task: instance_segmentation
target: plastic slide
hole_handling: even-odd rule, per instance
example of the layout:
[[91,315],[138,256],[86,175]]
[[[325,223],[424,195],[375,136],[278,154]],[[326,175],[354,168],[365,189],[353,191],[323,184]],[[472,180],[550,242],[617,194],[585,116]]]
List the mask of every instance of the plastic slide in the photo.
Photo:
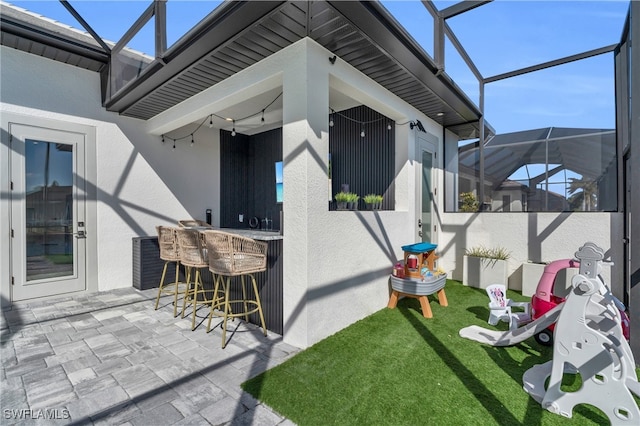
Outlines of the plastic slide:
[[478,326],[470,326],[462,329],[458,332],[461,337],[476,341],[485,344],[493,346],[510,346],[521,342],[544,330],[552,324],[556,322],[565,302],[559,304],[532,322],[514,330],[503,331],[495,330],[491,330]]

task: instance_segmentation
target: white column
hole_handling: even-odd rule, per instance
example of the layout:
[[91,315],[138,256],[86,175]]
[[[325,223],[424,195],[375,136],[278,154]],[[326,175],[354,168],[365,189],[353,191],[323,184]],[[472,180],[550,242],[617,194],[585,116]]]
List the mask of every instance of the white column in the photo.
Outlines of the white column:
[[328,214],[327,191],[328,136],[329,87],[328,57],[314,44],[306,40],[293,46],[298,50],[287,65],[283,74],[283,189],[284,241],[283,254],[284,304],[283,309],[285,342],[301,347],[307,347],[313,340],[312,332],[313,318],[309,317],[309,303],[313,303],[313,292],[314,256],[321,255],[313,248],[314,231]]

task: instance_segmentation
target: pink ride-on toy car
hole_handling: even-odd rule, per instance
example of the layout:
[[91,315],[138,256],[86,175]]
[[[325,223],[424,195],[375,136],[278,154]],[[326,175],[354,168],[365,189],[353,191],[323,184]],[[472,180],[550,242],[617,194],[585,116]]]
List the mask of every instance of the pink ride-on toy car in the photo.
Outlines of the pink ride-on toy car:
[[[535,320],[564,301],[571,288],[569,283],[565,285],[555,282],[559,272],[568,268],[579,268],[580,264],[578,261],[570,259],[564,259],[551,262],[546,266],[538,284],[536,291],[531,301],[532,319]],[[549,346],[553,346],[553,331],[555,324],[553,324],[548,327],[534,336],[535,340],[542,345]],[[621,316],[623,333],[624,337],[629,341],[629,318],[625,311],[624,305],[616,299]]]

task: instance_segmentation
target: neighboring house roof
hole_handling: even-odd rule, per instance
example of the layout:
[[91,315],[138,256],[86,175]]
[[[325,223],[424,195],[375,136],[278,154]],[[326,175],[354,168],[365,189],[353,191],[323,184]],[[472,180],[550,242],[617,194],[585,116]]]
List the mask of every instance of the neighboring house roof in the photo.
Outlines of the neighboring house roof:
[[[597,180],[616,158],[615,129],[596,129],[548,127],[544,128],[496,135],[490,138],[484,145],[484,161],[485,173],[496,185],[505,180],[524,165],[549,163],[554,168],[558,165],[562,165],[562,169],[570,170],[590,179]],[[474,144],[460,147],[460,165],[477,171],[479,165],[478,145]]]
[[[446,73],[439,71],[435,63],[424,50],[379,3],[362,1],[270,1],[242,2],[228,1],[218,7],[164,53],[139,72],[137,77],[112,96],[106,95],[105,107],[126,116],[147,120],[305,37],[309,37],[434,120],[465,139],[477,133],[480,111]],[[2,44],[96,71],[109,59],[91,37],[77,31],[56,29],[55,24],[31,15],[20,14],[13,8],[5,20],[5,11],[12,8],[2,5]],[[47,47],[54,49],[47,55],[38,52]],[[84,57],[91,63],[80,65]]]

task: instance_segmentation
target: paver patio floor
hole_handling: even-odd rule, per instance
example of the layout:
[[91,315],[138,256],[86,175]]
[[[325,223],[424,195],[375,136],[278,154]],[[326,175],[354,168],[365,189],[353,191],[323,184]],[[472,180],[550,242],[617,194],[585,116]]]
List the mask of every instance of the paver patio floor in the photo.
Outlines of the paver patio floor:
[[[240,383],[282,362],[297,353],[298,349],[282,342],[282,337],[270,332],[266,338],[258,327],[237,320],[228,327],[227,337],[230,341],[225,349],[221,348],[221,326],[206,334],[206,320],[191,332],[191,318],[174,318],[171,297],[162,297],[159,310],[154,310],[157,289],[138,291],[134,287],[93,294],[26,303],[19,302],[3,312],[0,324],[0,342],[2,367],[0,371],[0,424],[37,425],[85,424],[170,425],[275,425],[292,423],[241,390]],[[198,312],[200,322],[207,315],[203,306]]]

